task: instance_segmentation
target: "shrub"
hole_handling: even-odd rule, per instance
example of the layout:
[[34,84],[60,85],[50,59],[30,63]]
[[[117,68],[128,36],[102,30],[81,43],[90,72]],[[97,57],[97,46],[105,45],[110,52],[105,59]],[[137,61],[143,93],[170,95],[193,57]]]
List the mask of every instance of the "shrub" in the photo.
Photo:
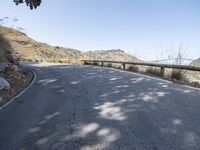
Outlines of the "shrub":
[[108,66],[106,67],[111,67],[109,68],[113,67],[111,63],[110,63],[106,65]]
[[153,67],[149,67],[146,69],[146,73],[158,76],[161,76],[160,71],[160,69]]
[[94,67],[95,66],[98,66],[98,62],[93,62]]
[[135,66],[129,66],[128,69],[129,71],[138,72],[139,70],[139,68],[138,67],[134,65]]
[[82,61],[82,64],[85,65],[89,65],[91,64],[86,61]]
[[63,60],[58,60],[58,63],[64,63]]
[[120,66],[118,66],[117,69],[122,69],[122,67]]
[[183,77],[183,72],[181,70],[173,69],[171,74],[171,78],[178,80],[179,80],[183,79],[184,75]]
[[35,59],[35,62],[41,62],[37,59]]

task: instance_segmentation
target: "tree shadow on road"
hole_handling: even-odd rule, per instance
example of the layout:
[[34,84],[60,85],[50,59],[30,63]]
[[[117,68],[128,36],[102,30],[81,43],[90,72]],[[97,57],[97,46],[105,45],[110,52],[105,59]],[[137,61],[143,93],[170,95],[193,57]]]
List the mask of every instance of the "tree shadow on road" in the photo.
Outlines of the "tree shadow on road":
[[[20,148],[29,149],[79,149],[83,150],[92,149],[120,149],[124,150],[128,149],[145,150],[155,150],[160,149],[164,150],[183,149],[200,149],[200,129],[199,131],[200,121],[199,117],[200,111],[200,92],[178,85],[173,84],[166,81],[152,79],[152,78],[112,69],[88,66],[70,65],[68,66],[59,65],[55,66],[42,66],[35,69],[39,76],[34,86],[42,90],[34,94],[33,98],[38,102],[34,107],[38,107],[36,113],[42,111],[39,109],[47,109],[46,114],[42,114],[37,118],[40,120],[26,130],[26,137],[20,145]],[[48,108],[41,105],[48,103]],[[48,96],[43,94],[48,92]]]

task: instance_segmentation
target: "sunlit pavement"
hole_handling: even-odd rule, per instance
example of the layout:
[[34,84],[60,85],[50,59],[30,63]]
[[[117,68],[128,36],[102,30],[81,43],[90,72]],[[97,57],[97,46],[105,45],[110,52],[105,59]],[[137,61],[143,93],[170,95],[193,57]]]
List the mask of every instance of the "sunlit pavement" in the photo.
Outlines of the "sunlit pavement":
[[0,150],[9,150],[18,149],[22,150],[41,149],[48,150],[52,149],[75,150],[93,150],[102,149],[125,150],[200,150],[200,91],[171,83],[127,72],[112,69],[90,66],[72,65],[28,64],[37,73],[37,79],[30,89],[0,112]]

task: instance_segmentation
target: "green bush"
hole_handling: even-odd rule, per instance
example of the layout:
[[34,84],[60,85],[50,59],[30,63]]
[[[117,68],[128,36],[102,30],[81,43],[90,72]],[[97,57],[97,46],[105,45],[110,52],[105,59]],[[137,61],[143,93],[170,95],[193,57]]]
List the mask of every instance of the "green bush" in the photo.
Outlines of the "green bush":
[[160,69],[153,67],[149,67],[146,69],[146,73],[158,76],[161,76]]
[[138,72],[139,70],[139,68],[137,66],[133,65],[134,66],[129,66],[128,69],[129,71]]
[[173,69],[171,74],[171,78],[178,80],[179,80],[183,79],[184,75],[183,77],[183,72],[181,70]]

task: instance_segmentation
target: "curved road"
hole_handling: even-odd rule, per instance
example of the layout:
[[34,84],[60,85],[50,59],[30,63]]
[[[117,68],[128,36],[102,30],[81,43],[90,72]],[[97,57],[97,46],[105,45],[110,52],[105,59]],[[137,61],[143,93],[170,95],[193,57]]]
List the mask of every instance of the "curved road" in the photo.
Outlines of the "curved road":
[[47,66],[39,64],[34,66],[34,64],[30,67],[36,72],[37,76],[36,82],[32,85],[30,89],[5,108],[0,111],[0,150],[31,150],[35,149],[48,150],[93,150],[102,149],[125,150],[200,150],[200,91],[157,79],[136,74],[112,69],[88,66],[70,65],[57,65]]

